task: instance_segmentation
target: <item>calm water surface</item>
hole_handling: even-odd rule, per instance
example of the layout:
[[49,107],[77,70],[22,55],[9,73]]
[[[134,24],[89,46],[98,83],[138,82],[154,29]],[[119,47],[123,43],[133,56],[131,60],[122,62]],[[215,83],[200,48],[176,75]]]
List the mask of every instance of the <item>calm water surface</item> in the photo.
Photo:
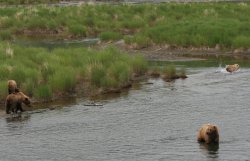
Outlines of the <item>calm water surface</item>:
[[[90,100],[78,99],[74,103],[52,110],[41,110],[33,111],[23,116],[21,120],[16,120],[0,117],[0,136],[1,140],[0,149],[0,160],[7,161],[30,161],[39,160],[60,161],[79,160],[94,161],[162,161],[168,160],[170,161],[177,160],[194,161],[209,160],[222,160],[243,161],[250,160],[250,103],[249,99],[250,93],[250,68],[244,68],[233,74],[229,74],[220,69],[214,68],[193,68],[188,69],[189,75],[187,80],[178,80],[174,82],[165,82],[160,79],[152,79],[148,80],[151,84],[141,83],[141,86],[133,88],[129,92],[114,98],[101,99],[96,101],[104,106],[83,106]],[[209,146],[201,145],[196,142],[196,135],[199,128],[202,124],[211,122],[217,124],[220,130],[220,142],[219,146]]]

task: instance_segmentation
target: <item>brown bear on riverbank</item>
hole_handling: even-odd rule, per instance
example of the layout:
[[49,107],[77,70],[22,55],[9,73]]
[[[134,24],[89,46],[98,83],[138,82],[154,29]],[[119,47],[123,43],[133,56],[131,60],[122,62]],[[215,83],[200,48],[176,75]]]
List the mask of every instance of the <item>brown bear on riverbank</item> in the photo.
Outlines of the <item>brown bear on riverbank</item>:
[[197,137],[197,141],[200,142],[204,142],[208,144],[211,143],[219,143],[219,138],[218,127],[216,125],[210,124],[206,124],[202,126],[199,130]]
[[238,64],[235,64],[231,65],[226,65],[226,70],[231,73],[237,71],[239,69],[239,65]]
[[25,105],[30,106],[30,98],[27,96],[22,92],[17,92],[9,94],[6,98],[5,104],[6,108],[6,114],[10,114],[10,112],[17,113],[18,111],[22,112],[24,111],[22,107],[22,103],[27,104]]
[[9,94],[17,92],[19,92],[19,89],[17,88],[17,84],[15,80],[8,80],[8,92]]

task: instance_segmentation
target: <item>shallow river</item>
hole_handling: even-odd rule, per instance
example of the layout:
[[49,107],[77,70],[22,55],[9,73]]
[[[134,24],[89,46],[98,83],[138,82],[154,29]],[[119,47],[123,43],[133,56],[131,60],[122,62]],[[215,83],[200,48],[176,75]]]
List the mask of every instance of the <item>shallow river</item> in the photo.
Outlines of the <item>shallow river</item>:
[[[32,161],[36,160],[67,161],[71,160],[78,161],[82,160],[87,161],[143,161],[184,160],[188,161],[195,160],[199,161],[204,160],[250,160],[250,103],[249,99],[250,93],[250,68],[244,68],[233,74],[229,74],[221,69],[215,68],[190,68],[188,71],[188,79],[184,80],[178,80],[174,82],[165,82],[160,79],[151,79],[147,81],[154,84],[149,84],[141,81],[141,85],[133,87],[131,90],[116,97],[94,100],[104,106],[84,106],[90,100],[82,99],[77,99],[70,103],[61,107],[57,107],[53,110],[36,110],[24,115],[21,120],[16,120],[0,117],[0,136],[1,140],[0,149],[0,160],[9,161]],[[196,142],[196,137],[199,127],[205,123],[213,123],[217,124],[220,130],[220,142],[219,146],[209,146],[201,145]]]

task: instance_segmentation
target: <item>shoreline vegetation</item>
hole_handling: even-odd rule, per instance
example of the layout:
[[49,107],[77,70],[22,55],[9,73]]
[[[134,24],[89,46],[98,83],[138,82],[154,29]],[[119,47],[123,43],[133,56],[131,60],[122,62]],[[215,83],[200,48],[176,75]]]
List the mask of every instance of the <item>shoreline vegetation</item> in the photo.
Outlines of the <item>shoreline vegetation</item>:
[[77,95],[90,96],[108,93],[114,93],[121,92],[122,89],[131,87],[132,83],[138,79],[144,78],[144,79],[150,76],[155,77],[165,76],[168,80],[168,81],[179,78],[184,78],[185,72],[177,71],[174,65],[168,66],[162,70],[158,68],[150,69],[148,63],[143,56],[137,55],[132,56],[121,50],[112,46],[108,46],[101,50],[99,50],[88,48],[58,48],[51,50],[43,48],[29,48],[11,44],[4,42],[0,42],[0,99],[3,104],[7,94],[7,80],[12,79],[16,81],[20,89],[26,94],[32,97],[33,102],[44,102]]
[[[136,75],[143,75],[146,73],[148,66],[143,57],[139,56],[135,56],[133,57],[113,47],[108,47],[102,51],[86,48],[74,48],[66,49],[60,48],[50,51],[43,48],[29,48],[12,45],[5,43],[0,43],[0,85],[0,97],[3,101],[7,95],[7,79],[14,79],[17,83],[19,88],[28,95],[40,101],[48,101],[56,98],[74,94],[79,92],[77,88],[87,88],[91,87],[91,90],[101,92],[109,90],[122,88],[128,86],[131,82],[132,77]],[[91,96],[91,91],[89,91],[89,92]]]

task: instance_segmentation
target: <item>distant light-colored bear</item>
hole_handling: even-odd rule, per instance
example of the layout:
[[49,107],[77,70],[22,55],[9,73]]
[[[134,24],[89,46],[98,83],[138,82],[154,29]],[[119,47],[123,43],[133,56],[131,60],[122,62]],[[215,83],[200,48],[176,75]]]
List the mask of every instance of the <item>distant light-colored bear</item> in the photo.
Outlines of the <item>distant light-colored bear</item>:
[[14,93],[9,94],[6,98],[5,104],[6,108],[6,114],[10,114],[10,112],[17,113],[18,111],[22,112],[24,111],[22,107],[22,103],[23,103],[28,106],[30,106],[31,101],[29,100],[31,99],[22,92],[16,92]]
[[226,70],[231,73],[237,71],[238,70],[240,66],[238,64],[235,64],[231,65],[226,65]]
[[9,94],[17,92],[19,92],[19,89],[17,88],[17,84],[15,80],[8,80],[8,92]]
[[197,141],[200,142],[204,142],[208,144],[213,143],[219,143],[219,136],[218,127],[216,125],[210,124],[206,124],[202,126],[199,130],[197,137]]

